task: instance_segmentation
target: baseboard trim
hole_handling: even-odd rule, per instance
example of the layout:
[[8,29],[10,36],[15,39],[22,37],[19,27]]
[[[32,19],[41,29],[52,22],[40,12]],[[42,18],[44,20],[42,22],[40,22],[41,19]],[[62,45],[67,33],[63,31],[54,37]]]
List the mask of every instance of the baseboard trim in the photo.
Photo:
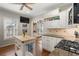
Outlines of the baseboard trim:
[[14,43],[10,43],[12,44],[8,44],[0,45],[0,48],[11,45],[16,44]]

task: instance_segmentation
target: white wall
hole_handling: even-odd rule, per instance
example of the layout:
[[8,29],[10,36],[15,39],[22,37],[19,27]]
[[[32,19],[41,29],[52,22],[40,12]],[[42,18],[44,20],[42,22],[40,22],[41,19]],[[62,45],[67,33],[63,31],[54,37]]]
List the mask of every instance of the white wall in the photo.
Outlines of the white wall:
[[[4,38],[3,39],[4,35],[3,37],[4,33],[3,26],[5,26],[1,23],[4,23],[2,21],[3,19],[1,18],[6,18],[4,19],[9,18],[12,20],[15,20],[17,24],[17,27],[18,35],[22,34],[21,25],[20,20],[20,16],[22,16],[13,12],[7,11],[9,10],[0,9],[0,46],[8,44],[14,43],[14,40],[3,40]],[[31,24],[32,23],[29,24],[28,33],[31,33],[31,26],[30,28]],[[24,15],[24,17],[25,17],[25,16]],[[30,20],[30,22],[31,22],[31,21]]]
[[3,22],[2,20],[5,19],[6,21],[6,18],[10,18],[12,20],[16,20],[17,24],[17,27],[18,34],[20,34],[20,29],[19,30],[18,28],[20,28],[20,25],[19,26],[20,22],[19,24],[20,16],[17,14],[13,13],[6,10],[0,9],[0,47],[4,45],[5,47],[6,44],[10,44],[14,43],[14,40],[4,40],[4,32],[3,25],[4,27]]
[[45,30],[45,29],[49,27],[53,27],[54,25],[61,26],[67,26],[68,24],[68,16],[69,10],[70,10],[72,6],[69,7],[65,9],[60,12],[59,13],[59,8],[53,10],[43,15],[35,17],[34,19],[33,17],[33,22],[38,22],[40,20],[44,20],[44,19],[49,17],[58,16],[59,15],[60,16],[60,20],[55,20],[50,22],[49,20],[49,22],[45,22],[44,25],[44,29],[45,27],[44,32]]

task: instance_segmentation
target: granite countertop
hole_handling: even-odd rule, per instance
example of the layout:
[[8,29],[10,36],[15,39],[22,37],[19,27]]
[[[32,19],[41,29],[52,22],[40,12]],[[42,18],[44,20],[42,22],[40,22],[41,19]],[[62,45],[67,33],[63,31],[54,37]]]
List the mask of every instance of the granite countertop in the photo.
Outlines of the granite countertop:
[[[61,38],[65,40],[76,41],[74,42],[79,42],[79,37],[77,38],[76,39],[75,35],[68,35],[70,34],[66,35],[58,34],[48,33],[44,33],[46,34],[42,34],[42,36],[47,36],[52,37]],[[62,50],[63,49],[56,49],[50,53],[50,56],[59,56],[59,54],[58,50]],[[65,50],[63,50],[63,51],[64,51]]]
[[46,34],[42,34],[42,36],[48,36],[53,37],[62,38],[66,40],[77,41],[79,40],[79,38],[76,38],[75,35],[68,35],[56,34],[48,33],[44,33]]
[[79,56],[79,55],[74,53],[70,52],[60,49],[56,48],[58,49],[56,49],[49,54],[49,56]]

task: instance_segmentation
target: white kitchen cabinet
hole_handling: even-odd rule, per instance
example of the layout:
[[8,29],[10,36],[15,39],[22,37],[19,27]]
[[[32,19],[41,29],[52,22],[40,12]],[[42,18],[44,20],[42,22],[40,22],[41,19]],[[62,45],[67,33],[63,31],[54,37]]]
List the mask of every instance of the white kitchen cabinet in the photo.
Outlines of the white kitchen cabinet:
[[43,36],[42,39],[42,46],[44,49],[48,49],[48,46],[47,48],[48,44],[47,41],[47,37]]
[[[60,18],[61,19],[49,21],[44,22],[44,26],[47,28],[67,28],[69,26],[68,23],[68,19],[69,15],[68,14],[70,10],[68,10],[72,7],[68,7],[67,9],[57,13],[57,14]],[[49,17],[53,17],[57,15],[52,15],[53,16],[49,16]],[[59,9],[58,8],[58,10],[59,10]]]
[[44,26],[47,28],[60,28],[61,27],[60,24],[61,24],[60,20],[55,20],[51,21],[48,21],[44,22]]
[[43,49],[47,50],[51,52],[53,51],[55,46],[63,39],[54,37],[47,36],[43,36],[42,39],[42,45]]

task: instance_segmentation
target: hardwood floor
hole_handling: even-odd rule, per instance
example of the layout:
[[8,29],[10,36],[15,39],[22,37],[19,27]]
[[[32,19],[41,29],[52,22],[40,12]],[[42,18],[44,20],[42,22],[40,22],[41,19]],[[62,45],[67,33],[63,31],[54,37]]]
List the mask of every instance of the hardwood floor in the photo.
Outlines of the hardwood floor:
[[[15,56],[15,45],[11,45],[4,47],[0,48],[0,56]],[[38,45],[37,48],[36,52],[36,56],[47,56],[51,53],[43,49],[42,48],[42,44],[41,40],[37,42],[39,43],[36,45]]]
[[48,52],[48,51],[43,49],[42,54],[42,56],[49,56],[50,52]]
[[14,56],[15,54],[15,45],[11,45],[4,47],[0,48],[0,56]]

